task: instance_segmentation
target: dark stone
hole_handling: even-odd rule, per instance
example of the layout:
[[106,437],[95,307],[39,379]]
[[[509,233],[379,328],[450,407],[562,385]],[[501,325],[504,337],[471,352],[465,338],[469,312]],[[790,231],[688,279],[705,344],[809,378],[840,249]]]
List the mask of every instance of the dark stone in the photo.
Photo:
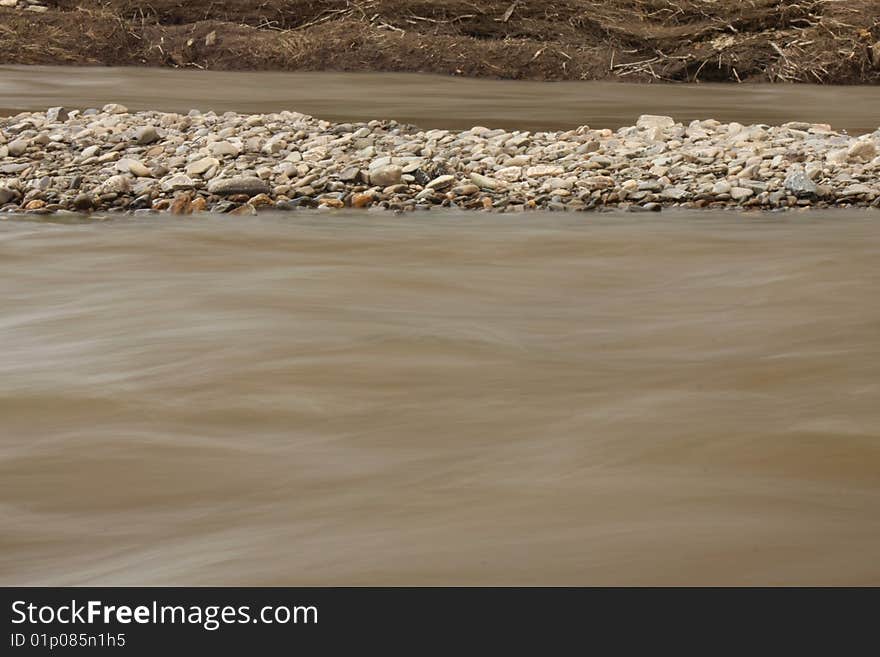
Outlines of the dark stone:
[[93,201],[92,197],[86,194],[80,194],[73,200],[72,207],[76,210],[82,212],[86,212],[91,210],[93,206]]

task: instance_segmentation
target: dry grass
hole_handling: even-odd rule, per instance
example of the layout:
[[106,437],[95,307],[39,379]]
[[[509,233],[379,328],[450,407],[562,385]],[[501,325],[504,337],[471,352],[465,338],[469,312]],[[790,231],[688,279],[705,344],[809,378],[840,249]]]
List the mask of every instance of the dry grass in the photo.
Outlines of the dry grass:
[[[28,16],[7,10],[0,50],[2,61],[26,63],[87,63],[160,65],[226,69],[245,68],[425,71],[467,75],[543,79],[615,79],[641,81],[749,81],[841,83],[877,83],[880,79],[880,55],[872,56],[872,46],[880,40],[879,0],[451,0],[437,1],[409,0],[157,0],[53,0],[56,11]],[[215,30],[218,43],[206,47],[204,38]]]

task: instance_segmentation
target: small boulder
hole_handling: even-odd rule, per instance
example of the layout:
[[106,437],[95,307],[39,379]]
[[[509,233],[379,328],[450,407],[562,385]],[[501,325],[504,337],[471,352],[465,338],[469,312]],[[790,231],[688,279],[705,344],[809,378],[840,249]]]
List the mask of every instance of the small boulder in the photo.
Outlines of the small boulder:
[[494,190],[499,188],[500,184],[498,180],[476,173],[472,173],[470,177],[472,183],[482,189]]
[[259,178],[248,176],[239,176],[234,178],[216,179],[211,182],[208,189],[210,193],[223,196],[228,196],[242,194],[252,197],[270,192],[268,183]]
[[24,154],[28,148],[29,144],[28,140],[22,139],[17,140],[13,141],[8,144],[8,153],[13,157],[18,157]]
[[192,162],[186,166],[186,175],[193,176],[202,175],[214,167],[219,166],[220,162],[214,158],[205,158]]
[[452,186],[455,181],[455,177],[451,175],[444,175],[436,178],[429,182],[426,186],[427,189],[441,190]]
[[370,171],[370,183],[375,186],[382,187],[386,187],[401,183],[403,172],[400,166],[392,165],[387,165],[378,167]]
[[0,187],[0,205],[3,205],[13,200],[18,197],[18,192],[12,189],[4,187]]
[[639,129],[645,129],[660,128],[662,129],[674,127],[675,123],[673,117],[653,115],[641,115],[636,124]]
[[124,194],[130,191],[130,183],[129,178],[125,175],[116,175],[107,179],[99,186],[98,191],[99,194],[108,194],[112,193],[119,194]]
[[740,187],[733,187],[730,192],[730,195],[733,200],[737,202],[741,202],[751,198],[754,194],[753,190],[748,188]]
[[785,189],[797,198],[809,198],[814,197],[817,193],[818,188],[815,182],[803,172],[793,172],[787,176],[784,182]]
[[181,174],[177,174],[162,182],[161,186],[164,191],[181,191],[193,189],[195,185],[192,179],[185,175]]
[[850,146],[847,153],[848,159],[851,161],[856,161],[867,162],[877,156],[877,148],[874,142],[869,140],[859,140]]
[[152,177],[152,173],[151,170],[138,160],[127,158],[119,160],[116,164],[116,167],[120,172],[129,173],[137,177]]
[[51,123],[64,122],[68,120],[69,116],[69,112],[65,108],[61,107],[54,107],[47,110],[47,121]]
[[138,144],[143,145],[148,145],[156,142],[160,139],[157,129],[153,126],[143,126],[136,129],[134,136]]
[[209,146],[209,150],[214,157],[237,157],[240,153],[240,148],[231,142],[225,141],[219,141],[213,143]]

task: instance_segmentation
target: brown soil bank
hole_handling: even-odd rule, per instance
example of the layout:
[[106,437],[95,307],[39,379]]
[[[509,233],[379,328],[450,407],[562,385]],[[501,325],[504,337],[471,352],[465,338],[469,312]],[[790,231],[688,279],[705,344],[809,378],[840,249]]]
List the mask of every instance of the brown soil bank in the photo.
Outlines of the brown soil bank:
[[549,79],[619,79],[635,81],[750,81],[861,84],[880,82],[880,13],[878,0],[524,0],[255,0],[247,3],[240,0],[50,0],[45,14],[0,7],[0,64],[122,64],[216,69],[347,70],[413,71],[510,78]]

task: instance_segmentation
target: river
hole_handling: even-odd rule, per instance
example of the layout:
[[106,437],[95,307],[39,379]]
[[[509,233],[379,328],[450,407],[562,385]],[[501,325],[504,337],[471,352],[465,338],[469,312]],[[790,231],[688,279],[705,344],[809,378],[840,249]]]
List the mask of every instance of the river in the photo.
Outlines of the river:
[[880,87],[789,85],[740,85],[702,84],[688,85],[510,81],[413,74],[242,72],[92,67],[22,67],[0,66],[0,114],[47,109],[51,106],[94,107],[113,102],[135,109],[185,112],[191,109],[261,113],[290,109],[336,122],[393,119],[427,128],[467,129],[477,125],[508,129],[535,130],[561,130],[582,126],[616,129],[622,125],[632,125],[641,113],[670,115],[681,121],[711,118],[728,122],[781,124],[790,121],[830,123],[834,128],[856,134],[877,130]]
[[[71,220],[3,218],[0,233],[0,583],[33,585],[774,584],[880,584],[880,268],[880,213],[875,211],[748,214],[730,211],[648,215],[300,213],[252,217],[162,217]],[[541,85],[554,101],[513,83],[437,79],[433,95],[355,94],[342,103],[346,76],[329,76],[323,92],[268,83],[272,76],[236,77],[264,83],[264,96],[236,94],[210,84],[177,88],[187,73],[72,70],[43,85],[25,82],[41,72],[2,68],[4,106],[87,105],[118,99],[134,108],[299,109],[337,120],[384,115],[428,125],[519,122],[556,128],[582,115],[589,123],[625,123],[641,111],[722,117],[719,89],[643,88],[666,104],[585,102],[589,89],[628,94],[621,86]],[[793,106],[784,117],[773,102],[750,108],[748,98],[820,94],[818,89],[737,88],[731,110],[740,121],[811,118],[867,130],[867,119],[855,103]],[[715,103],[716,113],[686,102],[688,96]],[[487,89],[510,89],[493,100]],[[391,87],[413,77],[392,76]]]

